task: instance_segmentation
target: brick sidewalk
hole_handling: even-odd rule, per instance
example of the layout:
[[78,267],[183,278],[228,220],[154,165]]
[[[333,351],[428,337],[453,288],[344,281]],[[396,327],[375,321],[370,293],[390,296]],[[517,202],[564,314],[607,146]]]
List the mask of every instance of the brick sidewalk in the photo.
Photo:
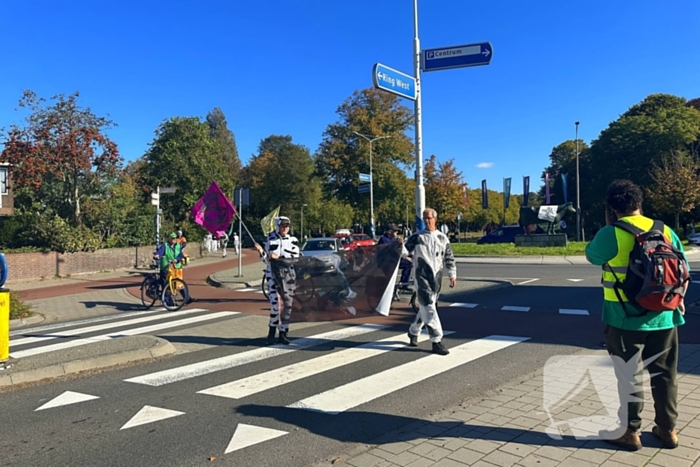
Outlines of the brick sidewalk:
[[[679,367],[679,412],[678,425],[680,446],[675,450],[662,449],[660,443],[651,433],[653,422],[653,404],[648,380],[645,385],[645,408],[643,414],[642,450],[635,452],[622,451],[603,441],[585,439],[585,423],[576,423],[578,440],[568,427],[560,441],[547,435],[551,423],[549,414],[544,408],[544,370],[512,382],[479,398],[446,409],[432,417],[417,421],[377,439],[370,445],[359,445],[334,458],[315,464],[315,467],[329,466],[380,467],[492,467],[496,466],[541,467],[597,467],[662,466],[677,467],[700,466],[700,345],[682,344]],[[594,415],[609,415],[604,405],[617,405],[617,393],[613,374],[605,388],[596,390],[586,387],[563,406],[551,411],[552,420],[563,421]],[[570,386],[572,375],[562,370],[557,378],[547,378],[547,388],[557,387],[559,383]],[[606,352],[585,350],[574,357],[596,356],[605,359]]]

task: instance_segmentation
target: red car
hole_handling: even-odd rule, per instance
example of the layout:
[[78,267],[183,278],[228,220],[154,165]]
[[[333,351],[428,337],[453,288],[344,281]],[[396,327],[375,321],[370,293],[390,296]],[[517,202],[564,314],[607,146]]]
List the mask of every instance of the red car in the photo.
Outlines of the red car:
[[352,250],[358,247],[363,246],[371,246],[375,244],[369,235],[363,234],[352,234],[350,235],[333,235],[333,237],[341,239],[341,243],[346,250]]

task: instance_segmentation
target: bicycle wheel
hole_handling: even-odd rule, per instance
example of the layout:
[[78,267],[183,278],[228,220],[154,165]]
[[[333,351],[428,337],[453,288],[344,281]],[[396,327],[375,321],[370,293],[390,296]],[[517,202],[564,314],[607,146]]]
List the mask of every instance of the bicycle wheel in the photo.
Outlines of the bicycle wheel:
[[310,274],[303,274],[301,278],[297,282],[297,286],[295,291],[294,298],[298,300],[301,304],[305,304],[311,300],[315,295],[315,287],[314,283],[313,278]]
[[143,306],[147,309],[153,306],[158,298],[159,294],[157,281],[154,277],[149,275],[143,281],[141,285],[140,292],[141,299]]
[[265,298],[269,300],[268,281],[266,273],[264,273],[262,279],[261,288],[262,286],[262,293],[264,294]]
[[175,311],[179,310],[187,303],[189,295],[187,285],[182,279],[172,279],[169,284],[164,287],[161,297],[161,301],[164,307],[169,311]]

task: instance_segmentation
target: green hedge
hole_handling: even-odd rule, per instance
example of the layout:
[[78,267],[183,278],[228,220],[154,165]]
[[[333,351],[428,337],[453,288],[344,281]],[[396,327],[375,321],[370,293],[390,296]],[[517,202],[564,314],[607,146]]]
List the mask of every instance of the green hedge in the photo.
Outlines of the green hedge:
[[474,243],[452,243],[451,245],[454,253],[460,255],[491,256],[583,256],[587,242],[569,242],[567,247],[516,247],[513,243],[503,244],[490,244],[478,245]]

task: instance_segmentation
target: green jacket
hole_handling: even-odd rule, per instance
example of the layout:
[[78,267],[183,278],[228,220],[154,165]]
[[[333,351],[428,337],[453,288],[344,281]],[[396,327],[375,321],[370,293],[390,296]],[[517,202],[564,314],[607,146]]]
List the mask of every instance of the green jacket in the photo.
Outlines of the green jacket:
[[[620,329],[636,331],[650,331],[670,329],[685,323],[684,318],[678,309],[671,312],[658,312],[639,310],[629,304],[627,297],[620,291],[622,298],[626,305],[627,313],[618,299],[613,288],[616,276],[621,283],[626,276],[626,271],[629,261],[629,255],[633,248],[634,244],[633,236],[627,232],[608,224],[599,231],[590,243],[586,246],[585,253],[586,257],[590,263],[599,266],[603,266],[602,280],[604,288],[604,300],[602,320],[609,325]],[[621,221],[628,222],[644,230],[650,230],[653,223],[652,219],[640,215],[623,217]],[[673,246],[684,252],[681,242],[673,230],[665,225],[665,235],[672,240]]]
[[162,252],[160,251],[158,252],[160,257],[160,270],[167,270],[171,261],[176,261],[176,268],[180,269],[182,266],[180,261],[182,260],[182,246],[178,243],[171,247],[167,242],[162,244]]

